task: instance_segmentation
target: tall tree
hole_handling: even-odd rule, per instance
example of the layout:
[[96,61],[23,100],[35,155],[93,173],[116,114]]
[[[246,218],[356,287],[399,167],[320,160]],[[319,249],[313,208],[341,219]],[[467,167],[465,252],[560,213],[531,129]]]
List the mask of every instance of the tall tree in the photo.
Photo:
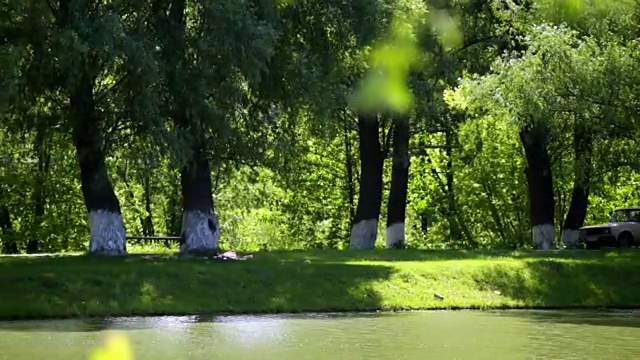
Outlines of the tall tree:
[[211,163],[221,164],[225,159],[236,159],[259,154],[269,139],[265,136],[274,121],[273,107],[256,100],[254,91],[272,55],[277,36],[274,26],[278,24],[276,4],[270,2],[258,4],[226,0],[199,4],[178,0],[157,0],[152,3],[153,22],[151,31],[160,44],[161,84],[166,102],[163,106],[162,117],[170,119],[170,146],[180,170],[180,182],[183,208],[181,253],[216,251],[219,246],[220,227],[214,209],[211,179]]
[[520,137],[524,150],[527,163],[525,174],[527,180],[529,196],[529,214],[532,228],[533,244],[535,248],[546,250],[554,247],[555,235],[554,217],[555,201],[554,195],[551,162],[548,150],[548,133],[544,125],[540,124],[526,125],[520,132]]
[[593,141],[593,136],[588,129],[585,128],[584,124],[579,123],[575,125],[573,138],[573,142],[575,158],[574,163],[574,181],[569,208],[562,226],[562,241],[565,246],[570,247],[575,247],[578,242],[578,229],[583,226],[587,213],[590,180],[591,182]]
[[[89,216],[90,234],[89,253],[120,255],[126,253],[126,240],[120,205],[109,176],[105,160],[104,145],[101,129],[104,125],[103,120],[97,109],[95,96],[96,82],[101,70],[100,65],[105,60],[100,57],[100,51],[90,47],[89,50],[75,54],[74,65],[63,70],[63,76],[70,79],[67,85],[69,104],[68,115],[72,131],[72,138],[76,148],[81,177],[82,191]],[[99,10],[93,9],[92,1],[84,0],[75,1],[69,0],[59,0],[57,23],[61,33],[69,32],[76,35],[89,44],[96,43],[89,36],[94,35],[85,29],[103,25]]]
[[409,119],[405,117],[395,117],[394,120],[392,135],[392,164],[391,185],[387,210],[387,220],[386,243],[386,248],[402,248],[405,244],[405,222],[410,163],[409,150],[410,126]]
[[0,250],[6,254],[15,254],[19,253],[18,245],[16,240],[12,222],[11,215],[10,211],[8,207],[4,202],[6,200],[4,194],[4,190],[0,188],[0,195],[2,195],[0,198],[0,242],[2,246]]
[[[185,76],[189,75],[187,50],[186,0],[155,0],[152,6],[155,22],[155,29],[160,39],[165,76],[171,101],[169,113],[176,129],[187,134],[187,142],[185,146],[186,157],[185,162],[180,172],[182,203],[182,226],[181,235],[183,239],[180,251],[184,253],[214,251],[218,249],[219,228],[216,216],[214,212],[211,188],[211,179],[209,163],[206,156],[206,142],[201,126],[189,111],[190,103],[189,98],[192,93],[186,90],[187,86]],[[200,108],[203,104],[194,104]],[[202,98],[195,100],[202,102]]]
[[356,213],[350,239],[350,248],[359,249],[367,249],[374,248],[377,235],[378,220],[380,216],[380,210],[382,199],[383,177],[383,166],[387,151],[386,146],[380,143],[380,121],[378,115],[368,115],[360,114],[358,118],[358,125],[360,168],[359,192]]
[[36,175],[34,180],[32,197],[33,203],[33,221],[32,228],[30,232],[30,237],[27,244],[27,253],[38,253],[40,245],[39,232],[36,230],[41,226],[45,213],[45,208],[47,200],[47,178],[50,174],[50,167],[51,159],[50,146],[47,140],[47,132],[46,123],[40,123],[37,129],[34,144],[34,148],[36,152],[37,164]]

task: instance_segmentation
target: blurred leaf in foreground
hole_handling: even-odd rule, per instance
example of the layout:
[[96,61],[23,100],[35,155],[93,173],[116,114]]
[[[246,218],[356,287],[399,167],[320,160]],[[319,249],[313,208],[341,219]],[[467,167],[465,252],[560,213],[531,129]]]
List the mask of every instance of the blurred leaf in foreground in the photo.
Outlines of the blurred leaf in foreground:
[[455,20],[443,11],[432,10],[429,13],[422,3],[411,1],[399,1],[397,5],[399,9],[394,16],[388,35],[377,44],[372,47],[370,55],[369,69],[353,97],[352,105],[360,111],[369,112],[377,112],[386,111],[405,112],[412,106],[412,95],[407,82],[410,69],[418,57],[420,50],[417,45],[416,29],[421,26],[432,26],[440,40],[446,48],[456,46],[462,39]]
[[133,354],[129,340],[127,336],[121,333],[113,332],[115,333],[108,333],[103,345],[93,350],[89,356],[89,360],[133,360]]

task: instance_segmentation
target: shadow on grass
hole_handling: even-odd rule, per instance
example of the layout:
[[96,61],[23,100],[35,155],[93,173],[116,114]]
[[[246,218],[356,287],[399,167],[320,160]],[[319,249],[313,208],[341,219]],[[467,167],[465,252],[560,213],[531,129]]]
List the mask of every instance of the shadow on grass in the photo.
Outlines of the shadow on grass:
[[640,271],[640,265],[636,262],[567,262],[554,259],[538,259],[511,264],[507,263],[489,265],[480,269],[474,280],[478,289],[488,291],[499,291],[501,295],[512,299],[526,306],[533,307],[541,306],[546,307],[597,307],[625,308],[640,307],[640,277],[636,276]]
[[561,259],[577,261],[600,261],[617,262],[640,261],[640,249],[628,249],[624,250],[610,249],[596,251],[578,250],[553,250],[549,251],[529,250],[420,250],[413,249],[395,250],[387,250],[377,249],[375,250],[310,250],[288,251],[277,251],[258,253],[256,256],[272,259],[280,258],[286,261],[290,260],[297,261],[301,259],[324,262],[373,261],[439,261],[462,260],[534,259]]
[[[381,297],[373,288],[372,284],[390,277],[394,269],[389,266],[296,261],[230,261],[195,259],[95,258],[82,256],[78,257],[0,261],[0,282],[3,286],[0,296],[0,319],[59,318],[63,317],[160,315],[282,313],[374,310],[380,307]],[[86,331],[94,331],[101,326],[112,327],[114,322],[87,322]],[[59,331],[73,331],[74,326],[59,326]]]

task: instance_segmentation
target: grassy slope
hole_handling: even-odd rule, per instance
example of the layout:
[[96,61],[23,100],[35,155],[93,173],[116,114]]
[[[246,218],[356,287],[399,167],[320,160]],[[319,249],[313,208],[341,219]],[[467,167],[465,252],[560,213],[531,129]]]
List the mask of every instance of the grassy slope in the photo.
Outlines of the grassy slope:
[[[491,252],[379,251],[332,251],[256,253],[253,260],[245,261],[163,258],[97,258],[81,256],[58,258],[0,258],[0,319],[106,315],[220,313],[376,310],[435,308],[556,307],[640,307],[640,251],[574,251],[526,253]],[[437,299],[433,293],[443,294],[444,300]]]

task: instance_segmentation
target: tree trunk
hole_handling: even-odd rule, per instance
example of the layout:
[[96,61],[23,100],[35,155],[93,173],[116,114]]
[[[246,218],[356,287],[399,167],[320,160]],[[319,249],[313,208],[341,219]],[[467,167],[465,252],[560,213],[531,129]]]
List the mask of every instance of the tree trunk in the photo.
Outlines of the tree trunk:
[[592,135],[582,126],[576,125],[574,132],[574,150],[575,154],[574,175],[574,183],[570,205],[563,224],[562,235],[562,241],[566,247],[575,247],[578,242],[578,229],[583,226],[587,211],[589,191],[590,177],[592,169]]
[[532,229],[533,244],[534,248],[546,250],[554,247],[555,240],[554,213],[555,204],[553,188],[553,184],[550,159],[547,147],[547,137],[545,129],[539,126],[526,126],[520,133],[520,138],[523,145],[527,164],[525,171],[528,186],[530,213],[530,218]]
[[2,253],[7,254],[18,254],[19,252],[10,216],[9,208],[5,205],[3,203],[0,207],[0,238],[2,246]]
[[377,235],[377,227],[382,197],[383,153],[379,139],[379,121],[377,116],[359,116],[358,121],[360,165],[361,164],[359,193],[358,202],[354,224],[352,228],[350,243],[350,248],[359,249],[367,249],[374,248]]
[[344,131],[345,153],[346,186],[347,190],[348,201],[349,211],[349,227],[353,226],[355,218],[355,195],[354,172],[354,168],[352,152],[352,146],[350,137],[350,133],[348,123],[348,119],[344,117]]
[[217,251],[219,247],[219,224],[214,211],[211,187],[211,179],[209,165],[203,146],[199,146],[194,149],[192,158],[181,172],[181,183],[183,202],[183,209],[181,253],[208,253]]
[[89,215],[90,237],[89,253],[109,255],[121,255],[126,254],[126,242],[125,231],[119,203],[108,175],[103,148],[103,142],[98,125],[93,94],[94,79],[84,74],[83,75],[70,96],[70,118],[73,124],[73,138],[76,148],[80,167],[81,185],[86,207]]
[[450,217],[450,233],[453,240],[461,240],[465,242],[467,246],[474,247],[478,246],[469,229],[462,213],[458,208],[455,193],[454,178],[453,159],[454,137],[456,134],[452,126],[448,126],[445,131],[445,151],[447,159],[446,168],[446,183],[448,206],[448,210],[447,211]]
[[501,241],[506,246],[508,242],[506,234],[505,227],[495,202],[492,189],[484,174],[481,178],[482,185],[488,202],[488,207],[494,223],[496,231],[499,233]]
[[50,163],[51,157],[45,141],[46,134],[46,130],[44,126],[40,125],[37,130],[35,142],[36,154],[38,159],[36,176],[32,195],[34,207],[34,219],[31,234],[27,244],[27,253],[37,253],[39,250],[39,229],[45,214],[45,210],[47,195],[45,190],[47,177],[49,173]]
[[159,1],[153,2],[152,11],[156,17],[156,30],[160,34],[163,45],[163,56],[166,68],[165,74],[169,88],[173,93],[172,118],[177,128],[183,131],[191,131],[191,136],[189,148],[191,154],[181,172],[181,189],[183,206],[181,235],[182,239],[180,248],[181,254],[212,253],[219,249],[219,224],[213,206],[211,178],[209,164],[205,151],[206,145],[201,133],[194,132],[196,125],[188,115],[189,102],[195,100],[185,98],[181,92],[184,84],[183,71],[187,61],[184,36],[185,26],[185,0],[171,0],[169,8],[166,8],[167,3]]
[[141,223],[142,229],[144,236],[155,236],[155,228],[154,228],[151,203],[151,185],[149,175],[145,174],[142,179],[143,185],[143,194],[145,205],[145,216],[140,219]]
[[[89,253],[109,255],[121,255],[126,254],[126,242],[125,231],[119,203],[108,175],[98,117],[96,111],[94,96],[94,85],[98,70],[95,71],[96,61],[88,56],[80,61],[80,65],[71,70],[79,72],[70,93],[69,116],[72,126],[72,135],[80,167],[81,185],[89,220],[90,236]],[[59,9],[58,26],[63,29],[73,29],[79,25],[75,23],[75,19],[89,17],[91,3],[87,1],[75,2],[68,0],[59,0]]]
[[449,225],[449,230],[450,238],[455,241],[464,240],[468,246],[474,247],[478,245],[472,236],[470,231],[464,222],[462,214],[457,211],[454,182],[453,163],[453,136],[454,134],[452,129],[448,129],[445,134],[446,138],[446,143],[444,147],[446,149],[447,161],[446,167],[447,169],[445,180],[442,179],[435,165],[426,148],[423,149],[423,152],[429,165],[430,170],[442,194],[446,201],[446,204],[437,208],[442,217],[446,219]]
[[394,123],[392,144],[393,150],[392,178],[388,204],[386,243],[386,248],[403,248],[405,245],[405,221],[409,174],[410,159],[408,150],[409,146],[409,133],[410,125],[408,119],[397,119]]
[[181,216],[182,210],[179,198],[177,194],[181,192],[179,185],[177,184],[177,180],[170,180],[172,193],[177,195],[169,197],[169,198],[166,204],[165,217],[165,225],[168,236],[180,236],[181,230]]
[[453,141],[453,130],[448,127],[445,131],[445,151],[447,160],[446,163],[446,185],[447,207],[447,216],[449,219],[451,239],[457,241],[462,239],[462,232],[458,217],[456,205],[456,199],[454,189],[453,157],[452,151]]
[[[138,206],[138,200],[136,195],[129,180],[130,179],[128,161],[125,159],[123,166],[118,167],[118,173],[123,184],[126,190],[126,199],[135,205],[135,211],[141,227],[141,234],[146,237],[155,236],[151,214],[151,205],[150,182],[148,173],[138,176],[139,180],[143,183],[143,199],[145,203],[145,210],[143,211],[139,210]],[[142,243],[142,240],[137,240],[136,243]]]
[[429,222],[429,217],[426,209],[424,209],[420,212],[419,216],[420,220],[420,229],[422,233],[425,238],[428,234]]

